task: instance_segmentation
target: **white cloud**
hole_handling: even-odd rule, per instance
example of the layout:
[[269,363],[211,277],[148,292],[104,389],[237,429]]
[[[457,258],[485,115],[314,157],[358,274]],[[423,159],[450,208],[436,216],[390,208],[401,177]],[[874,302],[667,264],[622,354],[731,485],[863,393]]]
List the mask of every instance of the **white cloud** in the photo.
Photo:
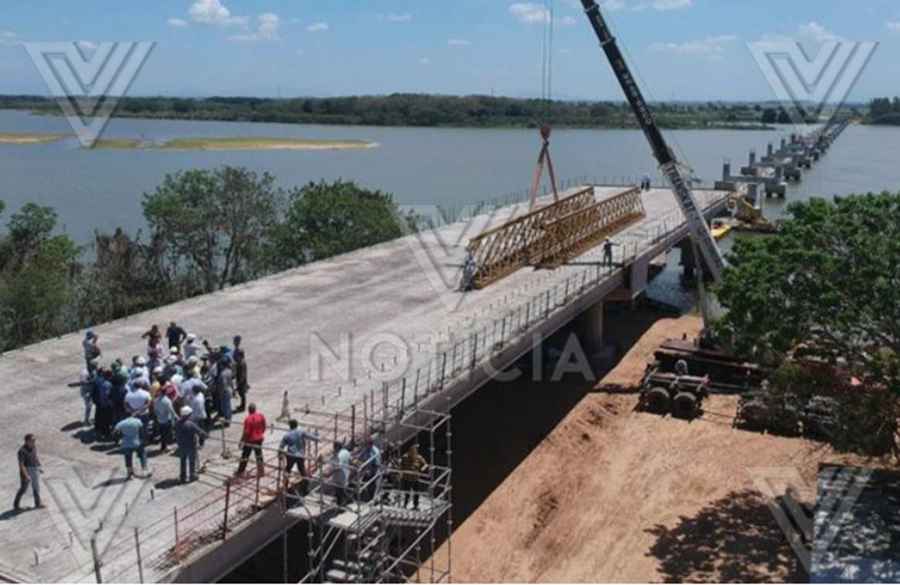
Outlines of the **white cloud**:
[[324,22],[316,22],[306,27],[307,32],[321,32],[328,31],[330,28],[328,24]]
[[451,47],[466,47],[471,46],[471,42],[467,40],[463,39],[454,38],[448,40],[447,44]]
[[887,21],[886,25],[888,29],[894,32],[900,32],[900,21]]
[[650,46],[651,51],[670,53],[682,55],[697,55],[711,57],[718,56],[725,51],[727,45],[739,39],[734,35],[720,35],[698,40],[688,41],[683,43],[665,42],[657,42]]
[[526,3],[514,3],[509,6],[508,10],[510,14],[520,22],[524,24],[547,23],[550,19],[550,12],[545,6],[541,4],[525,2]]
[[236,25],[247,25],[248,19],[245,17],[233,16],[228,8],[223,5],[220,0],[195,0],[189,10],[189,14],[192,20],[197,23],[223,26]]
[[188,26],[188,22],[186,20],[179,18],[169,18],[167,22],[168,25],[175,28],[183,28]]
[[818,22],[813,21],[798,26],[793,35],[775,34],[767,34],[753,44],[759,49],[765,51],[783,51],[786,44],[792,46],[799,42],[806,48],[815,52],[814,46],[827,42],[840,42],[846,40],[829,30]]
[[822,43],[830,41],[843,41],[842,37],[839,36],[825,28],[824,26],[814,21],[799,26],[797,33],[799,37],[819,43]]
[[654,0],[652,3],[653,8],[659,11],[664,11],[688,8],[693,6],[693,0]]
[[[613,11],[625,10],[642,11],[649,9],[660,11],[668,11],[689,8],[694,6],[694,0],[598,0],[602,10]],[[579,0],[567,1],[573,8],[581,8],[581,4]]]
[[408,13],[402,13],[400,14],[388,14],[384,16],[384,20],[388,22],[395,23],[406,23],[411,22],[413,18],[412,14]]
[[[509,13],[517,20],[521,23],[526,25],[537,24],[545,24],[551,21],[551,12],[543,5],[535,3],[525,2],[526,3],[518,2],[510,5],[508,9]],[[556,24],[564,26],[572,26],[578,22],[573,16],[556,17]]]
[[257,41],[275,41],[280,40],[279,33],[281,20],[277,14],[271,13],[262,13],[257,18],[258,23],[256,31],[251,33],[236,35],[229,37],[229,40],[250,42]]
[[19,42],[17,38],[17,34],[11,31],[0,31],[0,46],[13,46],[19,44]]

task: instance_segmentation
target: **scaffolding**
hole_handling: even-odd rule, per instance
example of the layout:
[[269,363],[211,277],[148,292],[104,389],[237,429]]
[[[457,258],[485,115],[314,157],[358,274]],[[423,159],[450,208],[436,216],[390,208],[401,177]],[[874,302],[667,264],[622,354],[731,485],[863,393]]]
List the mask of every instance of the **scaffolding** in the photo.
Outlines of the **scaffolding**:
[[[402,412],[385,404],[379,420],[356,421],[355,412],[346,415],[305,410],[299,421],[301,428],[325,429],[334,441],[330,448],[320,434],[321,446],[303,460],[305,475],[285,476],[285,513],[304,522],[306,531],[306,571],[300,583],[449,582],[451,573],[450,548],[452,526],[451,413],[415,407]],[[442,543],[446,547],[439,558],[435,553]]]

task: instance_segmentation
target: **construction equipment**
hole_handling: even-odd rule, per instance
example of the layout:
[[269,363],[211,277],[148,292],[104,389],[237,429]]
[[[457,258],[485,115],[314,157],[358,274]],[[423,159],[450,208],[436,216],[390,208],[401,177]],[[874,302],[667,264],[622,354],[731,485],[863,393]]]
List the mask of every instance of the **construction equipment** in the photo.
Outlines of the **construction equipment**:
[[632,188],[602,201],[595,201],[593,187],[586,187],[551,204],[531,211],[500,226],[484,232],[470,241],[467,247],[467,264],[470,274],[464,274],[462,287],[481,289],[526,266],[554,268],[600,243],[603,239],[645,216],[639,189]]
[[700,415],[702,402],[709,394],[709,378],[689,375],[686,366],[677,367],[675,373],[661,371],[657,366],[649,366],[642,383],[638,409],[663,415],[671,412],[674,417],[689,420],[695,418]]
[[724,259],[712,236],[689,185],[682,175],[678,161],[668,146],[657,125],[653,115],[638,86],[595,0],[581,0],[589,21],[592,26],[643,131],[660,166],[661,171],[666,175],[687,221],[694,247],[698,249],[705,263],[708,272],[714,282],[719,282],[725,266]]

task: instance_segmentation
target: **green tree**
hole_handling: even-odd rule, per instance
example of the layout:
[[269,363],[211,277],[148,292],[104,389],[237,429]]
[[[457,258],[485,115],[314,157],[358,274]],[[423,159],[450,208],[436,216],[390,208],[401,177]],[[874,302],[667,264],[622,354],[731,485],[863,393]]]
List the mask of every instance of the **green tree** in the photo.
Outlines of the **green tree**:
[[0,271],[0,327],[3,333],[0,343],[4,349],[33,341],[57,333],[62,326],[60,321],[65,315],[71,292],[70,278],[76,267],[79,249],[67,235],[51,235],[56,226],[56,213],[50,208],[28,203],[7,222],[8,233],[1,245],[4,261]]
[[354,183],[340,180],[333,183],[322,182],[309,184],[292,192],[285,221],[280,228],[271,253],[273,265],[284,268],[322,259],[393,239],[402,236],[401,226],[398,222],[399,211],[391,195],[361,188]]
[[144,214],[151,230],[151,239],[159,257],[169,257],[176,265],[196,274],[203,292],[209,292],[258,276],[265,268],[261,253],[278,222],[282,204],[282,193],[274,187],[274,178],[266,172],[261,176],[244,168],[226,166],[216,170],[194,170],[168,175],[154,193],[144,195],[143,204]]
[[741,354],[772,365],[782,364],[790,356],[800,353],[817,362],[838,365],[865,382],[867,388],[888,390],[895,397],[886,415],[893,416],[900,393],[900,209],[900,194],[883,193],[852,196],[831,201],[816,199],[789,205],[790,217],[776,237],[739,239],[730,256],[730,263],[717,294],[728,313],[717,325],[720,335],[733,341],[736,350]]

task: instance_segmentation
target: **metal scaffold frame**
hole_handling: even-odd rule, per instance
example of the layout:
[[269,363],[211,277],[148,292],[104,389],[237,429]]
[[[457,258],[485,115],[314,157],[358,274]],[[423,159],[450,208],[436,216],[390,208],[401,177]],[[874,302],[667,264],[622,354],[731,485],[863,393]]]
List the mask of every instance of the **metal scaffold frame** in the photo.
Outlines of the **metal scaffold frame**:
[[[403,411],[385,404],[379,420],[356,421],[355,413],[348,415],[306,411],[298,418],[302,428],[329,429],[319,438],[324,447],[326,437],[340,443],[351,452],[351,464],[340,463],[334,450],[329,454],[307,458],[306,478],[285,476],[285,513],[305,521],[307,570],[300,582],[428,582],[432,583],[451,582],[452,491],[451,414],[417,407]],[[417,473],[402,462],[408,446],[420,443],[425,447],[421,454],[426,466]],[[380,464],[367,457],[366,444],[370,439],[380,448],[382,455]],[[442,543],[446,546],[439,557],[435,554]],[[345,485],[342,474],[346,471],[348,478]]]

